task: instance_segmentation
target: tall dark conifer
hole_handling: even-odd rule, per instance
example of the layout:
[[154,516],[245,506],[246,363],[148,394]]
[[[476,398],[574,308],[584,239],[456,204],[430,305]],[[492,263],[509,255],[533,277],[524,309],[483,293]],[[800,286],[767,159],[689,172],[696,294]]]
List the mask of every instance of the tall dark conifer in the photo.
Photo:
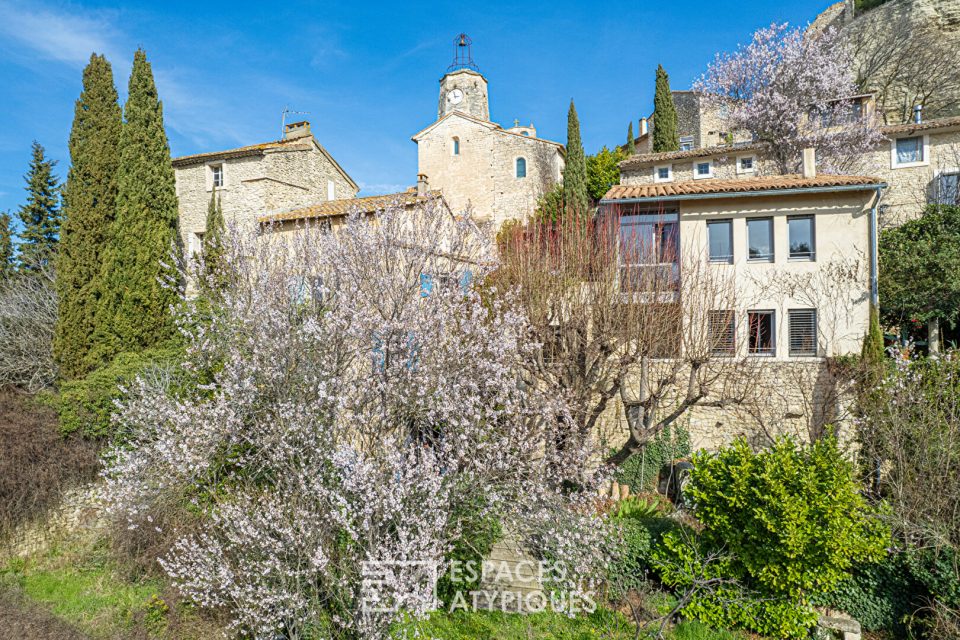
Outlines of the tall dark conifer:
[[209,283],[218,289],[222,283],[224,254],[224,243],[225,224],[220,197],[214,186],[208,207],[202,248],[205,271]]
[[633,131],[632,120],[628,126],[627,144],[626,145],[625,150],[628,156],[632,156],[636,153],[635,146],[634,129]]
[[89,371],[93,363],[90,356],[93,345],[91,337],[96,333],[96,314],[101,285],[102,253],[109,236],[109,229],[115,214],[119,160],[118,145],[121,127],[121,113],[110,64],[102,55],[93,54],[83,73],[83,90],[75,105],[75,114],[69,141],[71,163],[63,198],[63,217],[56,260],[59,309],[54,344],[55,355],[61,375],[68,378],[76,377]]
[[653,143],[653,152],[679,151],[679,141],[677,115],[670,87],[668,75],[661,65],[657,66],[654,104]]
[[104,259],[104,291],[98,312],[98,329],[103,332],[101,360],[108,360],[120,352],[141,350],[171,338],[175,332],[170,308],[176,302],[177,292],[164,284],[176,275],[172,267],[179,256],[171,257],[171,251],[181,252],[174,176],[168,142],[164,129],[162,104],[158,96],[150,64],[143,49],[138,49],[134,57],[120,141],[120,160],[116,216],[112,226],[110,247]]
[[579,121],[573,100],[571,99],[568,115],[568,130],[566,150],[565,167],[563,177],[563,193],[565,207],[568,215],[584,218],[588,216],[589,201],[587,183],[587,175],[585,155],[581,139]]
[[35,140],[32,145],[32,154],[28,172],[24,177],[28,194],[26,203],[19,208],[18,215],[23,230],[19,233],[18,254],[19,269],[26,272],[39,270],[53,258],[58,238],[60,223],[60,189],[57,178],[52,172],[56,162],[46,158],[44,147]]
[[14,264],[14,254],[12,224],[12,219],[9,213],[5,212],[0,213],[0,281],[4,280],[12,275],[15,271]]

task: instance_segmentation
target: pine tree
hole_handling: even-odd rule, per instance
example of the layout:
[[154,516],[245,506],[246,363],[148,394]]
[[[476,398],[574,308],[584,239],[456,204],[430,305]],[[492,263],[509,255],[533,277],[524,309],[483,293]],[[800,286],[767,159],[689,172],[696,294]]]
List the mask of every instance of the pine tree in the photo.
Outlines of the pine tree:
[[59,202],[60,188],[56,177],[53,172],[56,161],[46,159],[44,147],[35,140],[32,144],[32,156],[28,172],[24,178],[27,184],[28,197],[26,202],[17,213],[23,228],[19,235],[20,241],[18,245],[19,252],[18,259],[20,270],[26,272],[39,270],[53,258],[58,238],[60,222],[60,213]]
[[653,152],[679,151],[679,144],[677,114],[670,87],[668,75],[661,65],[658,65],[656,76],[656,83],[654,103],[653,144]]
[[166,285],[175,274],[171,266],[180,259],[179,255],[171,256],[171,251],[180,252],[177,199],[168,141],[164,130],[162,104],[158,96],[150,64],[143,49],[138,49],[134,56],[119,146],[120,160],[116,216],[111,228],[110,247],[104,258],[103,278],[104,289],[98,310],[98,329],[103,337],[98,342],[102,350],[97,356],[105,362],[123,351],[138,351],[165,341],[174,336],[174,325],[170,309],[177,299],[176,290]]
[[628,138],[625,150],[628,156],[633,156],[636,152],[634,134],[631,120],[628,127]]
[[121,114],[110,64],[104,56],[93,54],[83,73],[83,90],[75,105],[75,114],[69,141],[71,164],[63,197],[63,218],[56,261],[59,313],[54,342],[54,350],[60,373],[67,378],[78,377],[91,369],[90,356],[101,284],[102,252],[109,236],[109,227],[115,215],[119,159],[118,148],[121,126]]
[[581,140],[579,121],[573,100],[571,100],[568,115],[568,130],[566,151],[565,168],[563,176],[563,192],[565,207],[568,214],[583,218],[587,218],[589,203],[587,185],[587,176],[585,155]]
[[214,187],[208,207],[202,248],[203,254],[205,273],[211,283],[218,288],[221,282],[224,253],[223,241],[224,241],[225,226],[220,197]]
[[9,277],[14,273],[14,254],[12,238],[13,234],[12,227],[12,218],[8,212],[4,212],[0,214],[0,281],[4,280]]

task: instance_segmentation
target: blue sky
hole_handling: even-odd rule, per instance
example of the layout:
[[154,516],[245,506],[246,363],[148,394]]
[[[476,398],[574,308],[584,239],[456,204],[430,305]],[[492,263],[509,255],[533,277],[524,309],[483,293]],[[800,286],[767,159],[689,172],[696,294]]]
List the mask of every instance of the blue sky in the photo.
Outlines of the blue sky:
[[576,101],[586,153],[625,141],[627,124],[652,110],[654,70],[659,62],[669,71],[673,88],[687,88],[718,50],[732,50],[756,29],[777,20],[806,25],[830,0],[742,0],[631,2],[385,2],[283,2],[245,1],[71,2],[0,0],[0,210],[15,210],[24,198],[23,181],[33,138],[39,140],[59,163],[58,172],[64,178],[69,161],[67,144],[74,102],[81,89],[81,72],[92,51],[103,52],[113,64],[116,82],[123,101],[133,53],[138,45],[146,48],[164,102],[168,135],[174,156],[210,151],[279,138],[282,108],[308,112],[314,133],[361,186],[363,195],[396,191],[416,182],[416,147],[409,137],[435,119],[439,79],[452,58],[454,35],[463,30],[473,38],[473,57],[489,81],[491,117],[502,124],[534,122],[540,136],[565,142],[567,106],[571,97]]

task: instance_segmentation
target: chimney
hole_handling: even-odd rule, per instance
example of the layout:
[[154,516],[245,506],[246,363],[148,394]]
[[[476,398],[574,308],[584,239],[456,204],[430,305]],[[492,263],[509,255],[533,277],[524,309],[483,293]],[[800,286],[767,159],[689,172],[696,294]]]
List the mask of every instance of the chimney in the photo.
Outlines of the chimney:
[[417,174],[417,182],[416,193],[417,197],[426,197],[428,193],[428,185],[427,176],[424,174]]
[[816,153],[815,148],[811,147],[803,148],[802,165],[802,174],[804,178],[815,178],[817,174],[816,169]]
[[644,117],[640,119],[639,124],[639,136],[642,136],[648,133],[648,119]]
[[291,123],[284,125],[284,140],[292,140],[310,136],[311,135],[310,124],[308,121],[301,121],[299,122]]
[[913,119],[914,123],[920,124],[922,121],[922,112],[923,106],[918,104],[914,107],[913,112]]

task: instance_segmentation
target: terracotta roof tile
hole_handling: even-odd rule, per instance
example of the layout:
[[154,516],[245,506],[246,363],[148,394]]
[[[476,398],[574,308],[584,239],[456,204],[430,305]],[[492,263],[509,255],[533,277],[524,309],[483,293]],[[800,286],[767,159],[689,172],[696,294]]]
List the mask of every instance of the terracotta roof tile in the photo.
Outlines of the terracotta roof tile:
[[[314,205],[259,217],[258,222],[262,224],[343,216],[354,212],[363,213],[374,213],[395,204],[405,207],[409,207],[424,199],[417,196],[414,189],[397,193],[359,198],[350,198],[327,201]],[[439,196],[439,191],[431,191],[429,195],[434,197]]]
[[615,185],[604,196],[603,201],[611,201],[629,199],[653,199],[665,197],[690,196],[712,194],[732,194],[793,189],[858,186],[878,186],[882,184],[882,180],[872,177],[860,176],[822,175],[812,178],[805,178],[799,175],[788,175],[739,179],[718,180],[714,179],[638,185]]
[[763,149],[767,147],[767,143],[749,143],[737,143],[730,145],[715,146],[683,151],[677,151],[642,154],[636,154],[619,163],[620,169],[627,169],[639,167],[652,163],[691,158],[714,156]]
[[943,118],[924,121],[920,123],[907,123],[898,125],[882,126],[882,131],[887,134],[897,134],[917,132],[940,128],[960,126],[960,116]]

